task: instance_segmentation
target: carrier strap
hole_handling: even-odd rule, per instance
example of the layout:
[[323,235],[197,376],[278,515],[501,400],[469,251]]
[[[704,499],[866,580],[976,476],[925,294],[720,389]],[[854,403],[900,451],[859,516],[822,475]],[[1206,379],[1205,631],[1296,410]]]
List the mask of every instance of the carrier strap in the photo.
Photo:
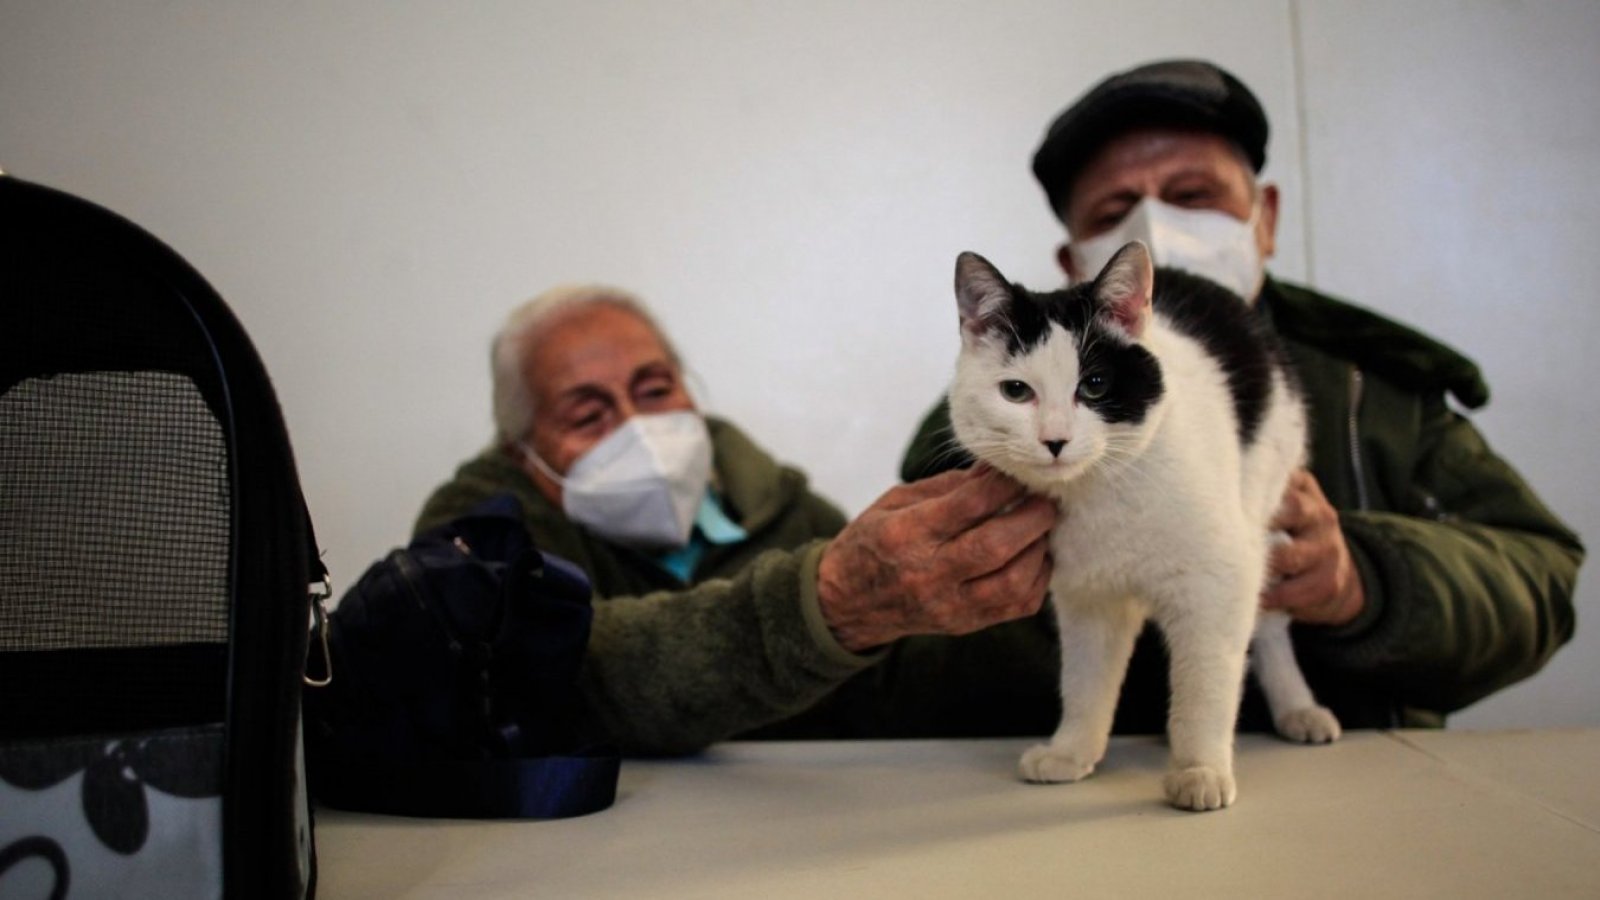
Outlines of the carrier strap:
[[595,750],[594,754],[472,761],[370,759],[354,763],[336,763],[319,782],[318,800],[329,807],[404,816],[455,818],[517,818],[548,819],[580,816],[604,809],[614,804],[620,768],[619,754]]

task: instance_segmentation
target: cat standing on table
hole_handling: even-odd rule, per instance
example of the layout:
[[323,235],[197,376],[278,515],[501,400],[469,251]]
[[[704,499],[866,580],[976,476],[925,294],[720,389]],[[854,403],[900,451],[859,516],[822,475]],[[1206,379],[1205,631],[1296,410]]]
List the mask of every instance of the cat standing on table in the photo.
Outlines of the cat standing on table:
[[1011,284],[988,262],[970,252],[958,259],[956,279],[963,343],[950,396],[951,419],[958,442],[976,458],[1057,501],[1062,513],[1050,542],[1055,569],[1051,584],[1062,647],[1062,721],[1051,742],[1027,750],[1020,763],[1024,778],[1039,782],[1075,781],[1091,773],[1105,752],[1123,676],[1136,639],[1147,618],[1161,627],[1172,659],[1169,723],[1172,763],[1164,785],[1169,802],[1184,809],[1217,809],[1233,802],[1232,742],[1248,645],[1253,643],[1258,675],[1279,732],[1293,740],[1323,742],[1338,738],[1339,722],[1314,700],[1294,660],[1285,613],[1257,613],[1267,573],[1269,529],[1291,475],[1305,463],[1306,413],[1280,346],[1242,299],[1214,283],[1173,270],[1154,271],[1147,246],[1136,241],[1121,248],[1092,282],[1040,295]]

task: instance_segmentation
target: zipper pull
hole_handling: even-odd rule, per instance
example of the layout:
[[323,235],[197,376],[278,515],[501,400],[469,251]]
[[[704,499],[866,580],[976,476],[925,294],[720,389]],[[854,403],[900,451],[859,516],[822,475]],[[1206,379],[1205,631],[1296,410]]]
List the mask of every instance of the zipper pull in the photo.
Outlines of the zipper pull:
[[1349,410],[1347,423],[1348,431],[1347,435],[1351,469],[1354,481],[1358,510],[1367,510],[1370,506],[1360,445],[1359,414],[1364,392],[1364,378],[1360,368],[1352,365],[1349,392]]

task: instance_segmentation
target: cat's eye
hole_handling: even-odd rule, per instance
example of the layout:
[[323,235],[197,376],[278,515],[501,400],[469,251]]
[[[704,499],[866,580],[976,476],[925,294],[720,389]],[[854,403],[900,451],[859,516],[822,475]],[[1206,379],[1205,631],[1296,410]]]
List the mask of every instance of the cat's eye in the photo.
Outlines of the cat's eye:
[[1089,402],[1103,398],[1110,390],[1110,380],[1106,375],[1096,373],[1085,376],[1079,383],[1077,391],[1080,397]]
[[1001,382],[999,386],[1002,396],[1007,400],[1014,403],[1022,403],[1031,400],[1034,395],[1032,388],[1024,382],[1017,380],[1007,380]]

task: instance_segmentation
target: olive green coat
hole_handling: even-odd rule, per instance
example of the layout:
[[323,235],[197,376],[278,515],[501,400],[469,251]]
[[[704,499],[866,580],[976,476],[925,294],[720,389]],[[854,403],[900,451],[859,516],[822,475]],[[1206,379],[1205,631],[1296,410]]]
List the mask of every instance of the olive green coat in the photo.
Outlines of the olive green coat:
[[[1368,604],[1356,621],[1337,628],[1295,627],[1296,648],[1313,688],[1348,727],[1441,725],[1445,716],[1539,670],[1574,631],[1574,583],[1584,550],[1577,536],[1552,514],[1517,473],[1490,449],[1476,429],[1447,403],[1446,394],[1469,409],[1487,402],[1488,389],[1474,364],[1447,347],[1376,314],[1303,288],[1269,280],[1260,302],[1290,350],[1311,409],[1311,468],[1334,507],[1363,582]],[[1010,708],[1012,721],[1039,723],[1039,717],[1021,706],[1038,702],[1059,665],[1034,659],[1053,638],[1048,615],[990,634],[995,659],[1010,667],[1009,676],[1030,679]],[[1146,634],[1127,679],[1117,725],[1120,730],[1155,731],[1162,727],[1166,682],[1159,642]],[[906,456],[902,475],[910,481],[938,472],[950,424],[942,402],[924,421]],[[1245,726],[1265,727],[1259,697],[1246,698]],[[1005,702],[987,692],[979,702]],[[1031,659],[1025,668],[1007,660]]]

